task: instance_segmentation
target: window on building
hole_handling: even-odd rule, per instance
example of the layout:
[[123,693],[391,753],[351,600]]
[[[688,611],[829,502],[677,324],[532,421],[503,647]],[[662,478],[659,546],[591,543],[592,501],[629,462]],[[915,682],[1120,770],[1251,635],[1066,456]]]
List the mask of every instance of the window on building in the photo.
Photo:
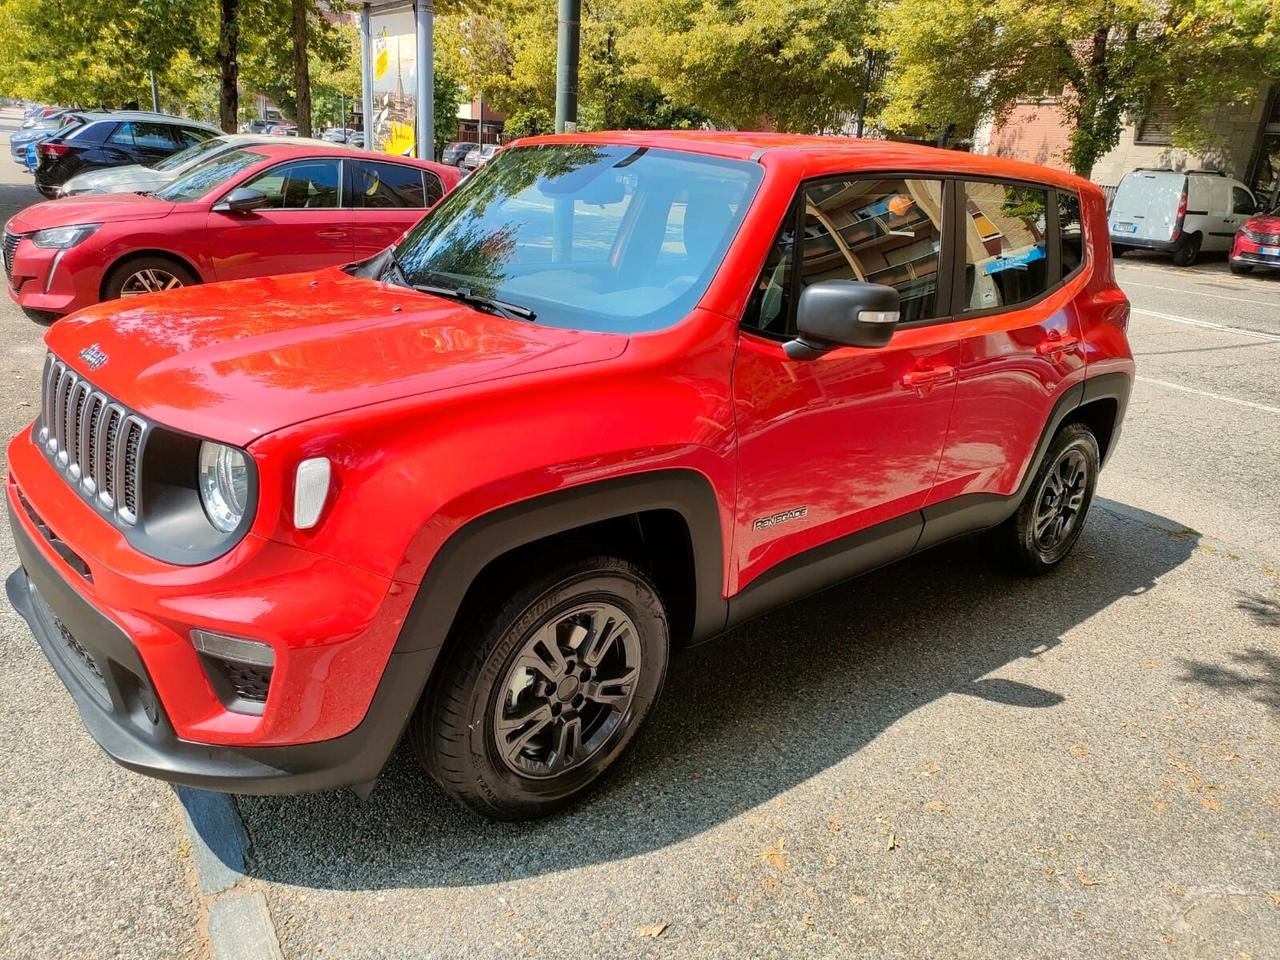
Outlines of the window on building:
[[1174,105],[1167,92],[1160,89],[1152,94],[1135,131],[1134,143],[1141,145],[1171,145],[1174,126],[1177,120],[1177,113]]
[[980,311],[1018,304],[1035,298],[1048,289],[1046,229],[1047,192],[1043,189],[1018,185],[967,181],[963,186],[965,258],[964,312]]

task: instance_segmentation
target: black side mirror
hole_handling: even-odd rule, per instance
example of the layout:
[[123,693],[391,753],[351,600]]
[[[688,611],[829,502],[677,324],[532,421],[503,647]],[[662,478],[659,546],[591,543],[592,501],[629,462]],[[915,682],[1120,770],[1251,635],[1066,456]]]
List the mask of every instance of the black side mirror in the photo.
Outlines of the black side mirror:
[[238,187],[229,192],[225,197],[211,208],[213,212],[232,213],[241,213],[250,211],[266,204],[269,200],[263,193],[255,189],[246,187]]
[[794,360],[813,359],[836,347],[851,346],[875,348],[885,346],[890,340],[900,316],[900,298],[897,290],[886,285],[844,280],[827,280],[815,283],[805,288],[800,297],[797,310],[798,337],[784,344],[785,355]]

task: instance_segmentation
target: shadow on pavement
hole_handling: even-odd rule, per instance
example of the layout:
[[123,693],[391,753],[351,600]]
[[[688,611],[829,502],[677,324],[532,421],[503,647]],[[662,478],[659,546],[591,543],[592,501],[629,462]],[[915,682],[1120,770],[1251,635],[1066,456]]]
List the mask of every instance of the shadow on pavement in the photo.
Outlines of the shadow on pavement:
[[855,754],[896,721],[939,698],[956,693],[1008,706],[1011,723],[1023,709],[1051,709],[1065,699],[1060,693],[989,675],[1022,658],[1036,658],[1062,642],[1065,634],[1120,598],[1143,593],[1192,554],[1200,538],[1174,521],[1100,499],[1075,555],[1055,574],[1035,581],[1010,576],[977,540],[955,543],[829,590],[688,652],[673,663],[663,701],[631,755],[594,795],[566,813],[532,824],[491,824],[455,806],[421,771],[404,745],[395,753],[367,805],[345,792],[293,797],[237,798],[253,849],[249,873],[264,879],[318,888],[346,890],[485,884],[625,858],[666,847],[743,814]]

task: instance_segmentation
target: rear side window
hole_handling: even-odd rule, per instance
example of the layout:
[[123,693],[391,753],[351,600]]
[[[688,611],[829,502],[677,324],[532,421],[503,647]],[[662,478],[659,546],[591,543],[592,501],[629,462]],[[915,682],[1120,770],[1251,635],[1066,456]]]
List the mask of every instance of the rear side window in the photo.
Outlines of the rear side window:
[[981,311],[1014,305],[1034,299],[1048,289],[1046,228],[1047,190],[1019,185],[978,182],[964,182],[963,187],[964,279],[963,312]]
[[1072,274],[1083,262],[1083,235],[1078,194],[1072,191],[1057,190],[1057,197],[1061,255],[1061,277],[1064,278]]
[[355,183],[354,187],[355,199],[354,206],[365,208],[424,208],[428,203],[425,192],[421,172],[418,168],[389,163],[369,162],[357,162],[354,166]]
[[111,137],[111,142],[118,145],[146,149],[173,150],[175,144],[170,135],[170,128],[163,124],[142,122],[126,122],[120,124]]

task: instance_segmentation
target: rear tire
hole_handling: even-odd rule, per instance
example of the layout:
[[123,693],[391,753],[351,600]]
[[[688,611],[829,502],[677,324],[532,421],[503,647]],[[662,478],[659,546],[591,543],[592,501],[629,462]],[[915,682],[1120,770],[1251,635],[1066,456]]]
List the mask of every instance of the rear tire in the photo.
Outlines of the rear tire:
[[1202,240],[1200,233],[1194,233],[1183,237],[1178,246],[1173,252],[1172,261],[1175,265],[1182,267],[1194,265],[1198,261]]
[[1019,509],[998,531],[1006,553],[1017,570],[1031,576],[1043,575],[1054,569],[1066,558],[1080,536],[1095,490],[1100,464],[1100,453],[1096,438],[1088,427],[1080,423],[1071,423],[1060,429],[1051,442]]
[[175,259],[161,256],[143,256],[129,259],[113,267],[103,283],[102,300],[110,300],[197,284],[200,280],[190,269]]
[[1118,244],[1112,243],[1111,248],[1113,259],[1118,259],[1122,257],[1126,251],[1127,248]]
[[485,818],[520,821],[545,816],[577,800],[621,757],[656,702],[665,678],[669,648],[668,620],[657,590],[639,567],[615,556],[590,556],[561,563],[516,585],[510,594],[476,606],[477,613],[457,637],[409,725],[411,743],[424,767],[453,798]]
[[1233,261],[1229,261],[1229,268],[1231,273],[1238,275],[1246,275],[1251,273],[1254,265],[1245,263],[1238,263]]

